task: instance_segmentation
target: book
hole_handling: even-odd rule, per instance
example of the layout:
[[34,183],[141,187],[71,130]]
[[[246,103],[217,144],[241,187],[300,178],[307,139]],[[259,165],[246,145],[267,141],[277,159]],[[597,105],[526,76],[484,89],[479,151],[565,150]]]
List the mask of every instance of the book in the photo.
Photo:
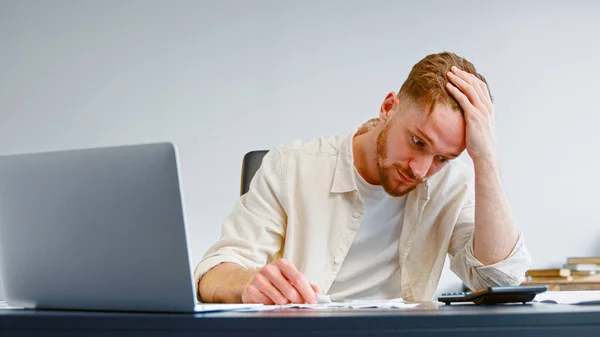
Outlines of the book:
[[567,277],[559,276],[527,276],[526,280],[528,281],[526,282],[533,282],[543,284],[547,282],[548,283],[553,283],[570,282],[574,280],[575,279],[571,276],[565,276]]
[[571,264],[568,263],[563,266],[563,268],[569,269],[572,271],[600,271],[600,264],[585,263]]
[[567,268],[563,268],[559,269],[535,269],[529,270],[526,272],[526,276],[537,277],[567,277],[571,275],[571,270]]
[[600,272],[592,271],[568,271],[572,274],[569,276],[536,276],[526,275],[526,283],[539,284],[555,284],[578,283],[596,283],[600,284]]
[[570,264],[600,264],[600,257],[571,257],[567,259],[567,263]]
[[574,273],[572,277],[573,281],[578,282],[600,282],[600,273],[590,272],[572,272]]

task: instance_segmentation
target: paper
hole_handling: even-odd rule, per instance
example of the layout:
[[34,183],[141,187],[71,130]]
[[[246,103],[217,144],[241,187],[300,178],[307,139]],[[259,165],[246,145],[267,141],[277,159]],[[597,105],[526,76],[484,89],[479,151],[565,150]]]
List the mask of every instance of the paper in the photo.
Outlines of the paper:
[[568,304],[578,305],[579,304],[600,304],[600,291],[548,291],[537,295],[536,294],[535,301],[545,303]]
[[3,300],[0,300],[0,309],[24,309],[21,307],[13,307],[8,305],[7,301]]
[[195,304],[194,312],[198,312],[203,313],[207,312],[230,311],[249,309],[255,308],[264,306],[261,304],[233,304],[205,303]]
[[317,303],[321,304],[326,303],[332,303],[332,302],[329,295],[325,295],[317,294]]
[[357,300],[342,302],[331,302],[329,296],[318,298],[319,303],[315,304],[298,304],[276,305],[267,305],[243,310],[246,311],[268,311],[286,309],[308,309],[319,310],[342,309],[355,309],[378,308],[390,309],[391,308],[412,308],[418,306],[418,303],[410,303],[406,302],[400,298],[387,300]]
[[[409,303],[405,302],[400,299],[379,301],[373,301],[369,300],[365,301],[337,302],[331,302],[329,295],[318,299],[321,303],[313,304],[298,304],[276,305],[250,304],[223,304],[201,303],[195,305],[194,312],[199,313],[203,313],[227,311],[269,311],[290,308],[313,309],[321,310],[332,309],[351,309],[374,308],[408,308],[417,306],[419,303]],[[9,306],[6,301],[0,301],[0,310],[5,309],[21,309],[23,308]]]
[[405,302],[401,297],[396,299],[384,300],[356,300],[349,302],[342,302],[349,304],[349,308],[357,309],[358,308],[410,308],[415,307],[419,305],[418,303],[413,303]]

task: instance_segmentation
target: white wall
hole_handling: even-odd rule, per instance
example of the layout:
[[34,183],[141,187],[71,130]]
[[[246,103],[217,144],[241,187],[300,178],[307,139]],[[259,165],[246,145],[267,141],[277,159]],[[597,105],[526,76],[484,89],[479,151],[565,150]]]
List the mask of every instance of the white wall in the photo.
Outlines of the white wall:
[[[221,221],[238,197],[241,157],[251,149],[265,149],[294,139],[350,132],[360,122],[375,116],[386,93],[399,88],[413,64],[428,53],[451,50],[470,59],[487,78],[496,102],[498,144],[502,161],[503,181],[537,268],[559,266],[567,255],[600,255],[600,217],[596,199],[600,167],[597,98],[600,91],[598,59],[600,52],[600,1],[154,1],[22,1],[0,0],[0,154],[167,140],[179,145],[193,262],[199,260],[206,248],[219,237]],[[460,283],[453,275],[445,271],[439,291],[457,288]]]

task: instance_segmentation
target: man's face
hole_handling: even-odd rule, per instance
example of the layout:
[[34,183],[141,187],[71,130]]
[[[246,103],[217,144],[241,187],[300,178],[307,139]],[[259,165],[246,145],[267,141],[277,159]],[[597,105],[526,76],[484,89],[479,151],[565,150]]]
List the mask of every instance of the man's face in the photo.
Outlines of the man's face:
[[377,164],[381,183],[387,193],[392,196],[403,196],[415,189],[418,184],[423,182],[444,167],[448,161],[455,158],[465,150],[465,122],[460,112],[451,110],[446,104],[437,104],[430,114],[417,104],[406,104],[398,109],[383,128],[377,138]]

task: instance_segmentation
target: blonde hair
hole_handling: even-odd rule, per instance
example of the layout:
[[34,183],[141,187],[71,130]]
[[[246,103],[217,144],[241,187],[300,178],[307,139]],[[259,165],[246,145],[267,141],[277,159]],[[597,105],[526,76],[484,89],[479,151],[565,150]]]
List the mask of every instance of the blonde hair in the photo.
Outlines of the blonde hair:
[[487,85],[487,82],[483,76],[477,72],[474,65],[464,58],[450,52],[443,52],[441,53],[428,55],[416,64],[413,67],[406,80],[399,91],[398,96],[408,100],[408,102],[417,103],[431,112],[437,103],[446,104],[452,109],[459,112],[464,115],[464,112],[460,105],[446,89],[446,83],[448,83],[447,74],[452,66],[473,74]]

